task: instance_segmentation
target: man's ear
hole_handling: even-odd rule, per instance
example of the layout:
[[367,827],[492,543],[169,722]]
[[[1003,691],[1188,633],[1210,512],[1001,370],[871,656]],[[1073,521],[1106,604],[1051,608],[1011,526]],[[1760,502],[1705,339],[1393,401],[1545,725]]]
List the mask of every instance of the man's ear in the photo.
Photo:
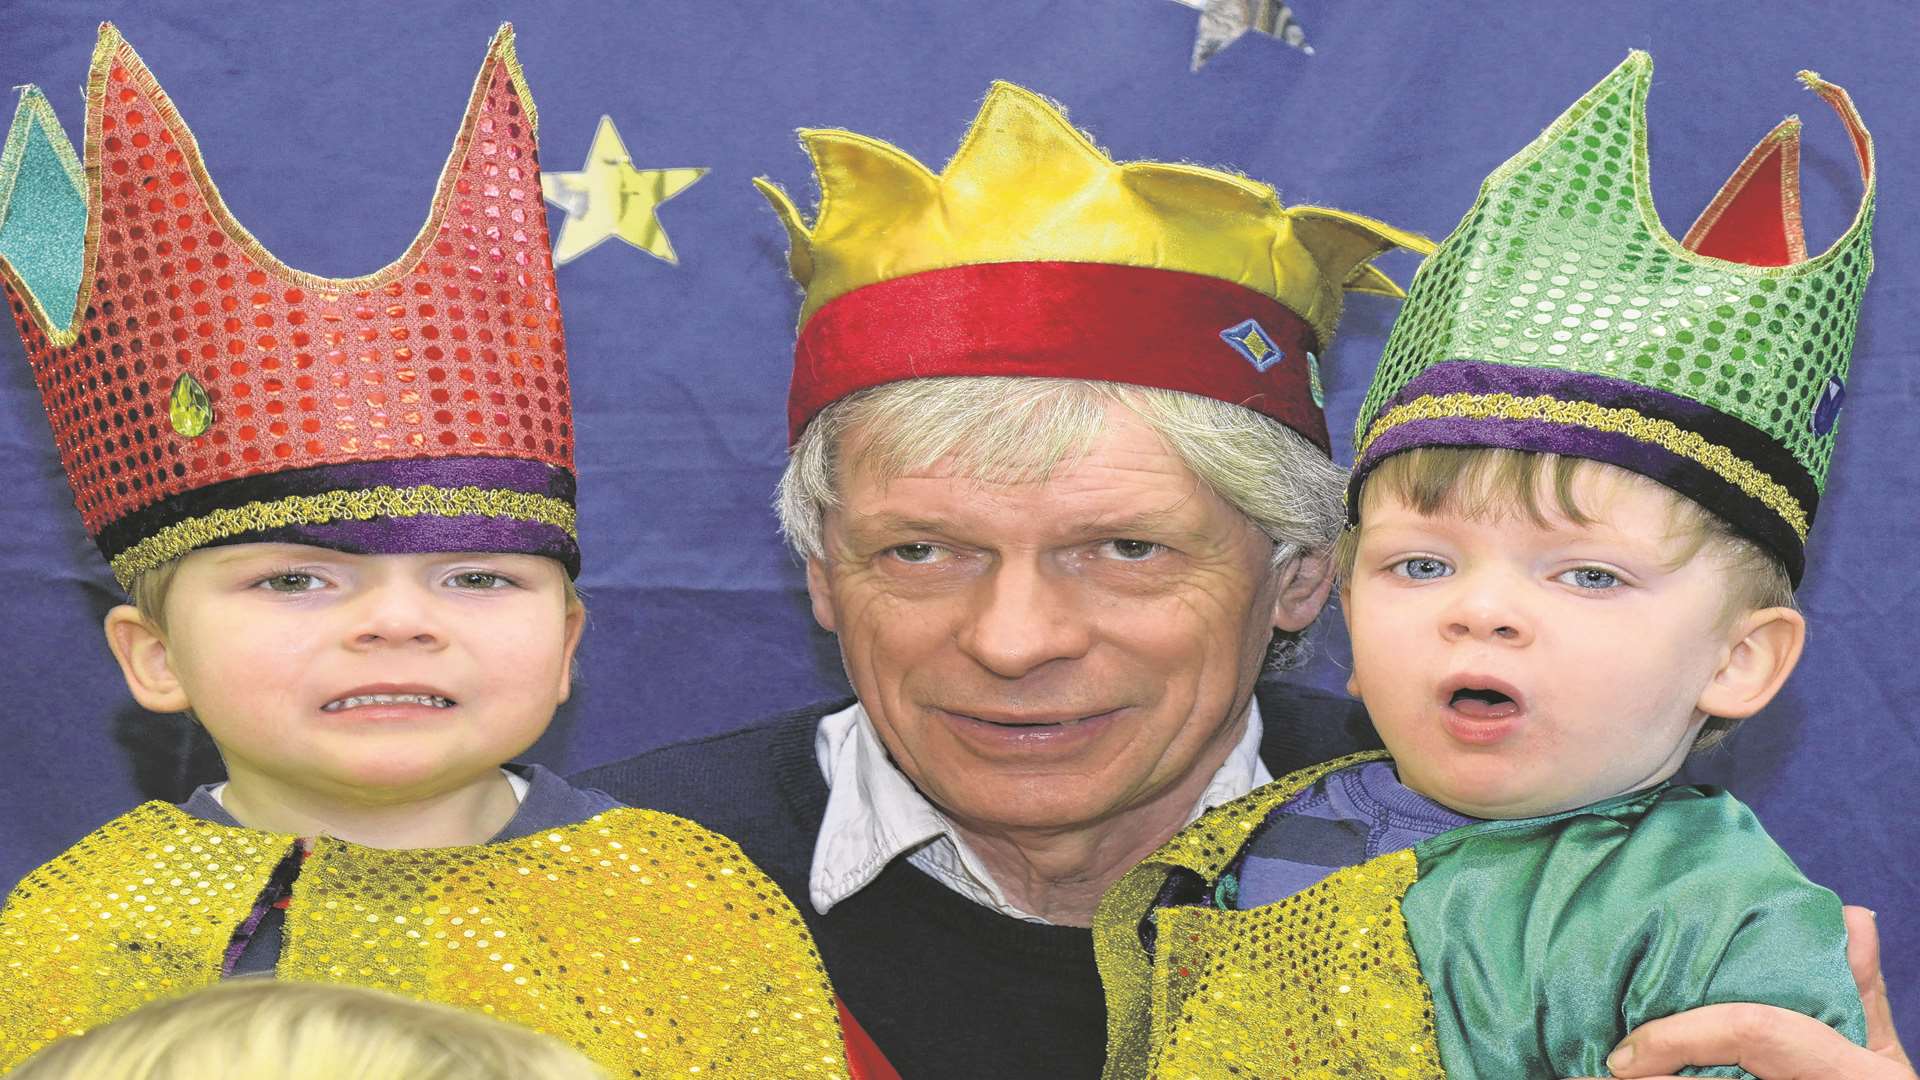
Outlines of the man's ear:
[[132,606],[123,604],[113,607],[105,617],[104,630],[108,645],[121,669],[130,693],[143,708],[156,713],[181,713],[191,708],[188,696],[171,667],[168,646],[164,634]]
[[1776,607],[1753,611],[1736,622],[1729,633],[1730,648],[1722,665],[1702,693],[1696,709],[1709,716],[1737,720],[1753,716],[1775,696],[1796,665],[1804,646],[1806,631],[1805,617],[1791,608]]
[[565,626],[563,634],[563,656],[557,702],[566,702],[570,696],[572,679],[575,671],[575,656],[583,634],[586,617],[585,605],[577,600],[568,603],[565,615]]
[[1334,578],[1331,551],[1308,551],[1294,558],[1276,571],[1280,578],[1280,585],[1275,601],[1272,624],[1275,629],[1287,632],[1303,631],[1315,621],[1327,602]]
[[812,611],[817,623],[824,629],[831,633],[837,632],[837,617],[827,570],[822,557],[810,557],[807,561],[806,576]]

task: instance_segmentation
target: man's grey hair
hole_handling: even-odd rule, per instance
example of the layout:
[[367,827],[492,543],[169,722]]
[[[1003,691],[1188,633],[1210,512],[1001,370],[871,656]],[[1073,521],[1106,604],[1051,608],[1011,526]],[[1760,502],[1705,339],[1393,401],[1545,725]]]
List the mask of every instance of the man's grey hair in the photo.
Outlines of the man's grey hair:
[[[1181,392],[1081,379],[973,376],[908,379],[859,392],[832,404],[814,417],[791,452],[775,498],[783,534],[795,550],[807,560],[824,557],[823,518],[839,501],[837,469],[840,453],[855,453],[872,476],[884,482],[948,459],[955,475],[995,483],[1043,480],[1083,455],[1101,432],[1108,406],[1118,403],[1138,415],[1191,471],[1274,543],[1271,565],[1277,570],[1304,554],[1329,552],[1345,526],[1343,492],[1346,476],[1313,443],[1274,420],[1241,406]],[[1276,666],[1291,666],[1304,656],[1297,635],[1279,635],[1273,659]],[[857,428],[858,445],[843,446],[843,435]]]

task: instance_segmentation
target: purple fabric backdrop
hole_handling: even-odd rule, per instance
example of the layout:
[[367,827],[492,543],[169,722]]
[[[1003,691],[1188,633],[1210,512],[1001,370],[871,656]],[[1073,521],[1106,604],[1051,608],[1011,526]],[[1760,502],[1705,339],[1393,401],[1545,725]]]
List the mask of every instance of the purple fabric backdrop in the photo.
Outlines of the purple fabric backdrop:
[[[1804,602],[1814,631],[1806,659],[1782,700],[1689,774],[1741,793],[1812,877],[1881,912],[1890,975],[1910,1042],[1920,1040],[1920,851],[1906,794],[1919,772],[1917,579],[1906,575],[1920,495],[1918,368],[1898,336],[1920,309],[1914,176],[1920,79],[1908,53],[1920,26],[1905,0],[1849,5],[1844,19],[1812,7],[1644,0],[1576,7],[1482,3],[1360,5],[1302,0],[1296,10],[1314,55],[1251,35],[1189,74],[1195,12],[1165,0],[895,5],[804,0],[783,4],[552,4],[457,3],[277,5],[11,3],[0,43],[0,83],[39,82],[76,136],[95,21],[113,18],[177,101],[236,217],[290,265],[328,275],[364,274],[394,257],[417,231],[493,26],[511,18],[542,119],[543,163],[553,171],[579,168],[601,113],[613,115],[638,168],[705,166],[713,171],[662,209],[679,267],[610,242],[558,271],[576,389],[585,585],[593,605],[579,691],[533,756],[560,769],[594,764],[821,697],[843,686],[831,640],[811,627],[796,566],[779,546],[767,502],[783,455],[785,383],[797,297],[784,276],[785,236],[747,181],[764,172],[810,203],[810,170],[791,133],[798,126],[844,126],[890,138],[936,167],[951,153],[990,78],[1010,78],[1057,98],[1116,155],[1228,164],[1279,185],[1286,200],[1339,206],[1442,235],[1470,204],[1479,180],[1636,46],[1658,62],[1651,104],[1654,189],[1669,230],[1682,231],[1757,138],[1788,111],[1808,117],[1805,163],[1810,246],[1820,250],[1852,213],[1858,182],[1837,122],[1792,80],[1806,66],[1849,88],[1878,138],[1883,185],[1878,252],[1835,469],[1814,533]],[[182,722],[148,716],[129,704],[97,629],[113,583],[79,528],[16,337],[0,339],[0,569],[6,581],[3,684],[12,810],[0,823],[0,881],[8,882],[141,797],[176,797],[219,766]],[[1356,297],[1325,369],[1336,445],[1343,446],[1396,305]],[[1345,636],[1332,618],[1307,681],[1339,687]]]

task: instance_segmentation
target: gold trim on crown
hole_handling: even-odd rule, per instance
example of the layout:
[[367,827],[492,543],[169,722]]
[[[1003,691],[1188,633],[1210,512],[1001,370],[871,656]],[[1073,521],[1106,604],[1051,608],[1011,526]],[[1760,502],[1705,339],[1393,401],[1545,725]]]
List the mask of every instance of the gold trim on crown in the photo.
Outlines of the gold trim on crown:
[[112,559],[112,571],[123,588],[129,588],[141,574],[215,541],[262,530],[343,521],[364,521],[379,517],[402,518],[475,516],[539,522],[559,528],[577,542],[576,508],[552,496],[504,489],[485,489],[472,485],[455,488],[427,485],[399,488],[382,485],[364,490],[335,491],[254,502],[178,521],[139,542]]
[[1412,421],[1447,418],[1541,421],[1625,435],[1641,442],[1657,445],[1706,468],[1779,514],[1804,543],[1811,523],[1803,504],[1772,476],[1735,452],[1666,420],[1647,416],[1631,408],[1602,406],[1588,401],[1566,400],[1547,395],[1522,396],[1503,393],[1481,394],[1459,392],[1419,397],[1391,409],[1374,422],[1360,446],[1357,457],[1363,458],[1374,441],[1391,429]]

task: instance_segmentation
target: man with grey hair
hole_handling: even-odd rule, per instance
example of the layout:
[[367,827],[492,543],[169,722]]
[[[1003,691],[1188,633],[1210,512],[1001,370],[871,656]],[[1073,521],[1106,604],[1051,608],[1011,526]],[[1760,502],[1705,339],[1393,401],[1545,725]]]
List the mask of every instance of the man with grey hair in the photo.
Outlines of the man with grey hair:
[[804,559],[816,618],[837,636],[857,700],[816,706],[750,729],[638,757],[584,777],[643,806],[676,807],[730,834],[801,902],[839,993],[905,1077],[1098,1076],[1105,1050],[1104,1006],[1088,926],[1104,888],[1198,813],[1285,771],[1372,741],[1362,713],[1344,699],[1257,680],[1265,669],[1290,662],[1328,595],[1327,553],[1343,524],[1341,473],[1330,460],[1317,368],[1347,289],[1399,293],[1368,261],[1396,245],[1425,250],[1427,241],[1353,214],[1282,206],[1269,188],[1232,174],[1181,165],[1112,163],[1042,98],[1003,83],[992,89],[962,149],[940,177],[893,148],[843,131],[803,134],[820,170],[824,207],[811,230],[779,189],[763,185],[792,234],[792,270],[807,289],[791,397],[792,450],[778,500],[783,530]]
[[792,237],[791,271],[806,289],[790,399],[790,458],[777,498],[783,531],[803,559],[815,618],[837,637],[855,699],[811,706],[744,730],[643,754],[577,778],[635,804],[680,812],[732,837],[799,902],[839,995],[905,1078],[1099,1077],[1105,1056],[1106,1015],[1089,926],[1104,889],[1200,813],[1294,768],[1377,743],[1355,704],[1260,677],[1291,662],[1330,590],[1329,552],[1343,525],[1342,474],[1331,462],[1317,370],[1347,290],[1399,294],[1369,260],[1394,246],[1429,251],[1428,241],[1353,214],[1281,205],[1270,188],[1236,175],[1185,165],[1112,162],[1043,98],[996,83],[957,155],[938,176],[895,147],[845,131],[803,131],[824,195],[812,228],[780,190],[761,182]]

